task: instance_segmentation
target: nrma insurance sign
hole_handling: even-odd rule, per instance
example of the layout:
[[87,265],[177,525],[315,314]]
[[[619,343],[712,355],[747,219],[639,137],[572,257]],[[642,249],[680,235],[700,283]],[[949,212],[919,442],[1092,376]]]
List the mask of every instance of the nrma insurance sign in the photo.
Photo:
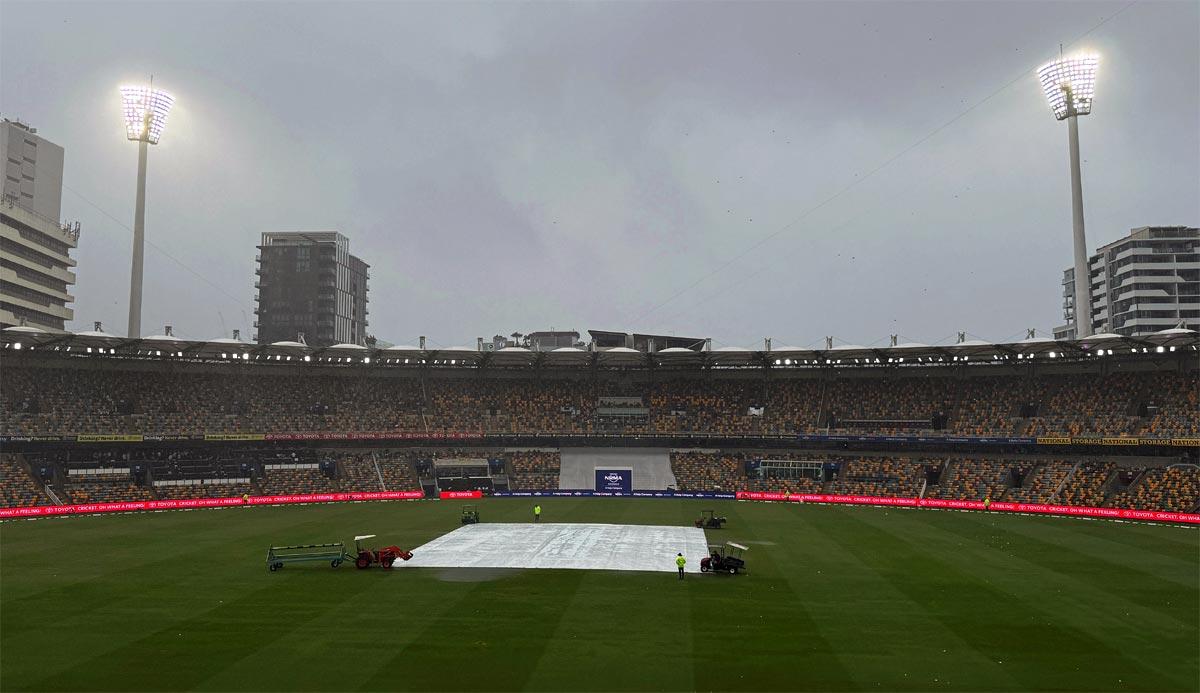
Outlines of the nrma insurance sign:
[[632,493],[632,470],[628,469],[595,469],[595,491],[627,493]]

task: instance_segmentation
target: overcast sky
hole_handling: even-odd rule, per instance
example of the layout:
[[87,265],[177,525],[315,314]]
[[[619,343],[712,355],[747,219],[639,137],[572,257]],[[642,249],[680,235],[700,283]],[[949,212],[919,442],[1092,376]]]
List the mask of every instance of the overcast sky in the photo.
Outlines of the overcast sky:
[[607,329],[713,337],[716,345],[816,345],[828,334],[842,342],[945,341],[961,330],[988,340],[1021,339],[1029,326],[1044,334],[1061,322],[1061,271],[1072,262],[1066,125],[1053,120],[1033,73],[1063,43],[1103,55],[1094,112],[1080,122],[1088,242],[1092,249],[1143,226],[1200,223],[1200,3],[575,3],[515,4],[21,3],[0,3],[0,115],[26,121],[66,150],[63,218],[81,221],[74,329],[125,330],[137,147],[124,139],[117,86],[149,77],[178,98],[161,144],[152,149],[149,166],[144,330],[152,334],[168,323],[188,339],[252,333],[256,246],[263,231],[339,229],[371,268],[369,333],[395,343],[474,344],[474,337],[547,329]]

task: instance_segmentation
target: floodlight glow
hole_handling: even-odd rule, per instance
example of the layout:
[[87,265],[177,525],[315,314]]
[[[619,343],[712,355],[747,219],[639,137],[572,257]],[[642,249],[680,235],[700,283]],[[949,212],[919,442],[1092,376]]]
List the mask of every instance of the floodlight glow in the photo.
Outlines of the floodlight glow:
[[1038,69],[1037,73],[1044,93],[1049,102],[1056,119],[1063,120],[1073,115],[1088,115],[1091,110],[1099,61],[1099,55],[1083,54],[1050,62]]
[[122,95],[123,108],[127,130],[127,139],[137,141],[145,141],[151,144],[157,144],[165,127],[167,116],[174,102],[173,96],[162,90],[139,86],[122,86],[120,90]]

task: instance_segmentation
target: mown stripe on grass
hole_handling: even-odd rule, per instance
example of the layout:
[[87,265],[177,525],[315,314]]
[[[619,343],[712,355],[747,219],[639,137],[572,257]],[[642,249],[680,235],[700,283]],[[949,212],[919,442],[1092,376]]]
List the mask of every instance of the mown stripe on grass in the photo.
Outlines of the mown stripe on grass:
[[[700,576],[690,585],[692,635],[696,664],[696,687],[701,690],[755,691],[760,690],[857,690],[855,679],[842,663],[835,648],[826,638],[806,606],[806,599],[795,591],[785,572],[773,559],[777,552],[752,544],[747,556],[748,573],[744,575],[713,574]],[[762,520],[751,521],[734,505],[726,513],[730,521],[726,529],[707,533],[712,543],[755,541],[761,536]],[[733,665],[713,666],[706,663],[726,661],[733,642],[740,653]]]
[[[842,522],[857,529],[858,541],[849,541],[844,545],[872,565],[912,599],[981,652],[1010,668],[1009,673],[1028,689],[1100,690],[1174,690],[1186,685],[1177,677],[1164,675],[1094,634],[1064,622],[1061,613],[1046,613],[997,586],[1006,578],[1001,572],[985,578],[959,568],[944,551],[934,551],[903,533],[911,524],[890,522],[867,509],[845,509]],[[870,549],[864,551],[862,539],[870,539]],[[1050,585],[1054,580],[1045,574],[1040,578]],[[919,571],[921,579],[913,579],[913,571]]]
[[[805,601],[826,638],[836,650],[839,659],[863,689],[924,690],[940,687],[953,678],[959,688],[978,689],[986,688],[1019,689],[1023,687],[999,665],[979,651],[901,591],[888,577],[845,547],[843,541],[858,541],[859,537],[845,536],[838,512],[831,508],[797,508],[796,518],[800,524],[782,544],[789,550],[779,552],[781,568]],[[897,516],[898,523],[908,521]]]
[[[381,668],[400,650],[413,642],[427,625],[455,606],[473,587],[472,583],[448,582],[439,579],[440,571],[432,569],[370,569],[337,576],[366,584],[366,588],[351,595],[346,601],[317,618],[308,620],[281,637],[260,647],[244,658],[230,664],[195,686],[199,690],[225,691],[245,689],[293,691],[351,690],[361,687],[378,674],[399,681],[407,672],[385,671]],[[340,584],[330,583],[322,585],[320,576],[312,575],[313,579],[293,587],[289,599],[306,602],[310,589],[340,590]]]
[[[212,675],[310,621],[329,616],[355,594],[367,588],[367,582],[348,581],[339,590],[307,595],[304,601],[291,600],[288,591],[274,586],[265,586],[205,612],[180,620],[116,649],[93,654],[74,652],[73,666],[34,683],[29,690],[147,691],[191,689]],[[136,622],[134,613],[129,620]]]
[[[1059,534],[1039,534],[1034,528],[1004,521],[996,523],[986,517],[966,518],[960,523],[940,523],[934,528],[971,540],[981,532],[1000,532],[1020,536],[1010,544],[1011,551],[1005,551],[1006,564],[1013,560],[1036,564],[1039,569],[1052,572],[1061,578],[1058,582],[1069,581],[1078,589],[1097,590],[1104,593],[1116,603],[1133,605],[1184,624],[1195,625],[1197,611],[1200,607],[1200,595],[1194,589],[1198,583],[1193,562],[1191,582],[1163,570],[1163,563],[1158,563],[1158,570],[1139,566],[1134,557],[1117,551],[1098,556],[1094,551],[1077,550],[1078,544]],[[1183,563],[1177,559],[1167,559],[1166,563],[1177,570]],[[1098,571],[1104,575],[1104,580],[1086,579]]]
[[454,606],[429,622],[410,643],[394,655],[360,690],[520,690],[524,688],[582,580],[582,570],[528,571],[507,579],[481,583],[461,597]]
[[688,595],[695,582],[695,575],[681,582],[673,573],[642,573],[607,571],[581,571],[580,585],[555,628],[526,685],[527,690],[562,691],[693,690],[696,684],[693,678],[692,627]]
[[15,557],[5,569],[5,588],[20,574],[23,595],[14,599],[6,588],[0,624],[4,652],[48,653],[43,657],[4,657],[0,678],[4,690],[27,686],[73,666],[76,658],[49,654],[61,651],[66,626],[71,649],[93,657],[120,650],[160,630],[171,631],[177,623],[204,616],[223,601],[226,605],[264,584],[278,590],[299,576],[307,576],[324,586],[354,570],[348,565],[335,572],[326,565],[291,566],[279,573],[268,573],[264,562],[266,547],[273,543],[314,541],[331,536],[330,529],[359,514],[355,505],[276,508],[252,508],[77,518],[54,528],[49,537],[68,531],[73,538],[78,525],[90,525],[88,550],[66,562],[38,560],[41,553],[11,549],[14,543],[42,546],[51,524],[6,537],[5,552]]
[[[920,521],[929,528],[928,543],[964,569],[1030,603],[1051,612],[1080,615],[1089,629],[1110,631],[1112,638],[1128,640],[1126,647],[1138,648],[1146,642],[1146,633],[1153,633],[1160,646],[1168,643],[1185,644],[1189,638],[1196,642],[1199,577],[1194,586],[1178,585],[1121,565],[1079,554],[1068,544],[1042,541],[1008,531],[1009,524],[1018,518],[996,516],[990,519],[965,518],[960,522],[930,523],[927,516]],[[1176,571],[1188,571],[1185,562],[1165,563]],[[1190,570],[1195,576],[1198,565],[1194,562]],[[1109,554],[1120,560],[1121,554]],[[1046,574],[1054,575],[1047,583]]]
[[[41,589],[24,591],[24,596],[5,602],[0,618],[3,648],[9,649],[19,643],[22,649],[54,653],[62,640],[62,627],[70,627],[75,647],[92,654],[115,651],[177,621],[204,614],[223,600],[230,603],[243,593],[246,583],[227,577],[228,566],[219,569],[222,579],[212,577],[212,564],[236,560],[238,567],[253,576],[252,584],[268,579],[278,582],[280,578],[267,573],[263,559],[266,546],[242,556],[230,549],[255,532],[230,522],[228,534],[192,533],[184,541],[162,541],[155,537],[142,537],[154,551],[109,550],[102,542],[93,543],[99,550],[74,557],[71,561],[29,566],[31,573],[42,572]],[[4,662],[3,681],[6,685],[20,685],[69,668],[74,660],[68,657],[52,657],[42,661],[18,658]],[[120,530],[146,518],[126,517],[107,528],[121,537]],[[20,559],[10,563],[6,570],[21,570],[31,557],[17,553]]]
[[[995,517],[994,524],[982,525],[969,521],[933,526],[925,515],[921,521],[929,527],[928,545],[963,570],[1007,593],[1033,609],[1056,615],[1060,622],[1073,624],[1102,638],[1126,657],[1177,681],[1200,680],[1200,632],[1197,621],[1197,587],[1171,587],[1171,583],[1162,583],[1157,594],[1165,609],[1177,611],[1166,615],[1131,602],[1129,596],[1141,597],[1144,579],[1140,574],[1109,570],[1102,565],[1089,571],[1086,560],[1064,574],[1053,569],[1070,550],[1052,544],[1043,547],[1002,531],[1016,517]],[[971,541],[969,531],[977,531],[980,541]],[[956,553],[950,545],[961,546]]]
[[[1078,550],[1103,557],[1117,552],[1133,558],[1132,564],[1159,575],[1161,567],[1169,567],[1168,559],[1176,564],[1192,562],[1200,550],[1200,527],[1188,526],[1152,526],[1106,520],[1088,520],[1077,518],[1058,518],[1054,523],[1045,518],[1009,516],[1013,531],[1034,532],[1048,539],[1068,542]],[[1194,573],[1186,571],[1177,571],[1169,577],[1186,585],[1192,584]],[[968,513],[978,522],[995,515],[985,513]]]

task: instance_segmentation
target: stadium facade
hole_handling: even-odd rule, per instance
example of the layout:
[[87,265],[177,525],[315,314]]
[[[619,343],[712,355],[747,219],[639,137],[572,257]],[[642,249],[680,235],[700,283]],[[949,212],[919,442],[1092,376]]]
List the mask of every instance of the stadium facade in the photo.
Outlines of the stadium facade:
[[[1089,261],[1092,305],[1090,311],[1093,333],[1112,333],[1128,336],[1142,336],[1175,326],[1200,331],[1200,228],[1185,226],[1135,228],[1127,236],[1099,248]],[[1071,339],[1075,338],[1074,269],[1070,268],[1063,272],[1063,302],[1065,325],[1054,330],[1055,338]]]
[[3,197],[0,206],[0,328],[25,324],[52,331],[63,331],[67,322],[73,319],[73,310],[67,305],[75,300],[68,290],[75,282],[74,261],[69,254],[78,244],[79,223],[63,224],[60,220],[64,152],[62,148],[38,135],[36,129],[15,121],[5,120],[0,124],[0,158],[4,163]]
[[366,345],[369,265],[349,252],[349,240],[338,231],[322,232],[263,232],[259,251],[256,283],[257,341],[262,344],[284,341],[301,341],[313,346],[326,347],[337,344]]

